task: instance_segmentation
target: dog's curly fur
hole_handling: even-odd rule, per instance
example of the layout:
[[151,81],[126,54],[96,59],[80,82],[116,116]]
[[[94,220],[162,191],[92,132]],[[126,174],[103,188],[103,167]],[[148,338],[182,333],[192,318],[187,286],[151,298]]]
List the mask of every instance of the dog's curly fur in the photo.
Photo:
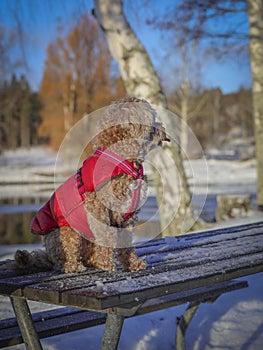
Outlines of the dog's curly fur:
[[[113,272],[116,268],[117,258],[126,270],[137,270],[146,268],[145,262],[137,257],[135,250],[132,246],[132,229],[136,223],[138,211],[134,213],[129,219],[124,222],[122,214],[130,209],[135,181],[132,176],[124,173],[113,178],[96,191],[86,193],[85,204],[89,224],[94,237],[94,242],[87,240],[70,227],[62,227],[44,236],[45,251],[35,251],[31,253],[18,250],[15,255],[15,260],[18,266],[23,267],[30,266],[52,268],[66,272],[83,272],[87,266],[92,266]],[[126,97],[113,103],[106,108],[100,121],[100,132],[93,140],[94,149],[101,148],[109,149],[125,159],[131,161],[138,167],[142,164],[145,155],[153,148],[168,140],[161,124],[156,122],[156,112],[147,101],[132,97]],[[144,177],[141,188],[140,199],[140,204],[145,200],[147,188],[146,178]]]

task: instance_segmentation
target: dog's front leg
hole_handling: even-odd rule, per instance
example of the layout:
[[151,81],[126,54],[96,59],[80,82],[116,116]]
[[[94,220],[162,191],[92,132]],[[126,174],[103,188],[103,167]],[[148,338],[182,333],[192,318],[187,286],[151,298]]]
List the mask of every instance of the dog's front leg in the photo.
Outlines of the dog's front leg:
[[135,250],[132,246],[132,232],[126,228],[118,228],[105,223],[97,219],[90,213],[88,213],[88,220],[94,236],[94,248],[92,252],[92,256],[88,257],[88,262],[94,266],[94,267],[101,268],[108,271],[115,271],[116,267],[115,252],[117,253],[118,259],[126,270],[136,270],[145,269],[146,265],[144,261],[138,258]]
[[85,202],[85,206],[87,214],[88,223],[93,235],[93,240],[91,244],[92,249],[87,252],[86,264],[91,265],[97,268],[100,268],[106,271],[116,271],[116,262],[114,254],[115,243],[114,242],[114,238],[116,235],[116,228],[110,225],[110,220],[109,211],[107,207],[97,198],[97,192],[91,192],[87,194]]
[[63,269],[65,273],[78,272],[82,272],[86,270],[85,266],[83,265],[81,251],[82,253],[82,237],[70,227],[61,227],[59,236],[61,245],[63,251],[63,255],[64,265]]
[[87,259],[87,264],[91,265],[94,267],[102,269],[106,271],[112,272],[116,270],[116,262],[114,256],[114,250],[113,248],[98,244],[94,244],[92,255]]
[[118,259],[122,264],[124,269],[128,271],[136,270],[141,270],[146,268],[146,264],[143,260],[138,258],[137,254],[134,247],[131,245],[133,244],[132,240],[133,238],[132,227],[124,229],[120,232],[119,231],[119,236],[118,241],[119,243],[117,251],[118,255]]
[[[86,259],[86,264],[98,268],[100,268],[106,271],[116,271],[116,261],[114,255],[114,239],[116,228],[110,226],[101,221],[96,219],[90,212],[87,213],[89,225],[92,231],[94,238],[93,243],[90,243],[92,249],[89,249]],[[104,218],[105,222],[107,220]]]
[[138,270],[142,270],[146,268],[146,263],[141,259],[139,259],[134,248],[132,247],[128,248],[119,248],[117,249],[119,261],[122,263],[124,269],[128,271],[132,271],[133,270],[137,271]]

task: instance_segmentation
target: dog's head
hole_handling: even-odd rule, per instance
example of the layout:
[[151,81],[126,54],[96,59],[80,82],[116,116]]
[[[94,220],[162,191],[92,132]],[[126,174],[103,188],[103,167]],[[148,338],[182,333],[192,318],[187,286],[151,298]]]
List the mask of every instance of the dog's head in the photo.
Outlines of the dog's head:
[[157,113],[147,101],[133,97],[126,97],[114,102],[104,110],[102,117],[99,122],[99,133],[94,139],[94,148],[102,147],[110,149],[126,159],[138,159],[142,160],[147,153],[155,147],[162,146],[162,142],[169,141],[164,128],[161,123],[157,122]]

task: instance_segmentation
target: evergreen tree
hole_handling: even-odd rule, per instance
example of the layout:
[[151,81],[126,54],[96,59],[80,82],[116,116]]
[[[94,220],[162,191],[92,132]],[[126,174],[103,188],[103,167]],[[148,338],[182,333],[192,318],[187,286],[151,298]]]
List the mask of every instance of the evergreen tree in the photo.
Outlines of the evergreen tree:
[[0,86],[0,107],[1,111],[0,120],[0,150],[9,149],[14,149],[18,147],[29,147],[33,144],[37,144],[39,140],[37,133],[37,130],[41,121],[40,114],[41,104],[37,93],[33,93],[25,76],[21,76],[19,80],[17,78],[14,74],[9,81],[5,80]]

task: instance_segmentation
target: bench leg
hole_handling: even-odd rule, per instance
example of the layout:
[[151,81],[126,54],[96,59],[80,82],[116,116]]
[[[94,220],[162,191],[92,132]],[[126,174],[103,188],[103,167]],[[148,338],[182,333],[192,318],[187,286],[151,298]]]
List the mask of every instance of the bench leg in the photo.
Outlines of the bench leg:
[[176,338],[175,342],[177,350],[184,350],[186,349],[185,344],[185,334],[188,327],[192,319],[197,311],[199,307],[200,303],[191,303],[186,310],[184,314],[180,319],[177,327]]
[[38,335],[35,329],[34,322],[33,322],[31,313],[28,305],[26,299],[21,298],[17,297],[10,297],[11,301],[16,317],[22,336],[24,342],[27,350],[43,350],[42,346],[39,339]]
[[124,320],[124,316],[118,314],[112,313],[108,313],[103,336],[101,346],[101,350],[116,350],[118,346],[119,341]]

